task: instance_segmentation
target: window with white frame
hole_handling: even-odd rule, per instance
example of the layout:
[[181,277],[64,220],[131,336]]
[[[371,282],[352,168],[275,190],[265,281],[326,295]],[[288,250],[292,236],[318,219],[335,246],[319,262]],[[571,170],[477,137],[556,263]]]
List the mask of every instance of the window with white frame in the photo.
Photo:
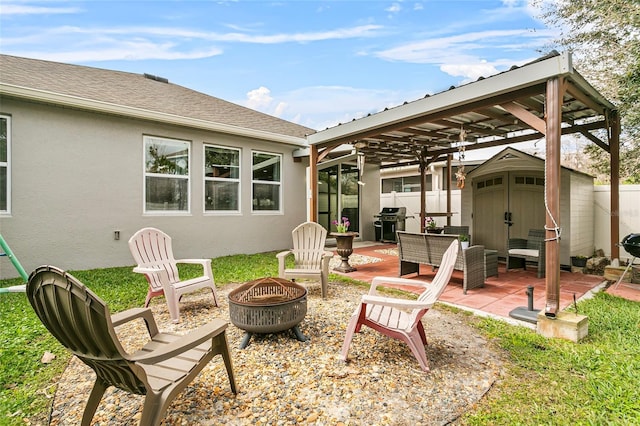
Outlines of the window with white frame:
[[5,115],[0,115],[0,214],[5,213],[10,213],[10,203],[11,199],[10,194],[10,154],[11,132],[11,126],[10,117]]
[[282,190],[281,179],[282,155],[255,151],[252,154],[252,209],[254,212],[273,211],[281,211],[281,198]]
[[204,145],[204,204],[206,212],[240,212],[240,150],[235,148],[231,148],[219,146]]
[[189,195],[190,143],[186,141],[150,136],[144,136],[144,167],[145,183],[144,187],[145,197],[145,213],[170,213],[175,212],[184,213],[189,212]]

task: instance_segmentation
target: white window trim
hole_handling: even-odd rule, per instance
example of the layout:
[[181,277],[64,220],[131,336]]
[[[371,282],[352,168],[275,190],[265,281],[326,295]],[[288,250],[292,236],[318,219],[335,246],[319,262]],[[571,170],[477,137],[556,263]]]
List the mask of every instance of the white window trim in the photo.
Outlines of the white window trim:
[[11,189],[12,188],[11,181],[11,175],[12,177],[11,168],[12,159],[11,155],[12,129],[11,124],[12,124],[10,115],[0,114],[0,118],[6,119],[7,127],[7,162],[0,162],[0,166],[6,167],[7,177],[6,185],[7,185],[6,189],[7,203],[6,210],[0,210],[0,216],[11,216],[11,202],[12,198]]
[[[283,154],[258,150],[252,150],[250,159],[251,169],[251,210],[253,215],[282,215],[284,203],[283,194],[284,171]],[[279,182],[255,180],[253,178],[253,158],[254,154],[264,154],[276,156],[280,158],[280,178]],[[275,185],[279,185],[279,206],[278,210],[255,210],[253,206],[253,193],[254,183]]]
[[[203,146],[203,154],[202,167],[204,179],[204,183],[202,189],[203,215],[222,216],[234,216],[241,215],[242,211],[242,149],[235,147],[213,144],[204,143]],[[211,147],[231,150],[235,150],[239,152],[239,179],[223,178],[207,177],[205,172],[206,162],[206,147]],[[238,210],[206,210],[206,181],[238,182]]]
[[[150,135],[143,135],[143,142],[142,146],[143,150],[142,157],[142,168],[143,172],[142,177],[143,195],[142,199],[143,211],[144,216],[191,216],[191,174],[192,169],[191,148],[191,141],[181,139]],[[188,168],[189,172],[186,178],[182,176],[157,173],[146,173],[146,153],[147,141],[151,139],[158,140],[163,140],[169,142],[187,143],[187,150]],[[146,178],[149,177],[156,177],[180,179],[187,179],[187,210],[147,210],[146,205]]]

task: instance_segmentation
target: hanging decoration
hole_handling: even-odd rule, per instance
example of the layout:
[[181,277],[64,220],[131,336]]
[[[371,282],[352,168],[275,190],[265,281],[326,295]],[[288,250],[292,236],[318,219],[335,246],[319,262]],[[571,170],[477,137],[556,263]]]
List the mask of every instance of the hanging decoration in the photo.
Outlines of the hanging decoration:
[[362,179],[364,172],[365,158],[365,154],[362,152],[357,152],[357,167],[359,171],[359,179],[357,182],[358,185],[364,186],[366,184],[360,179]]
[[458,147],[458,158],[459,162],[457,171],[455,174],[457,182],[457,188],[462,189],[464,188],[465,184],[466,175],[465,168],[463,161],[465,158],[465,147],[464,143],[466,139],[466,132],[461,125],[460,138],[460,143]]

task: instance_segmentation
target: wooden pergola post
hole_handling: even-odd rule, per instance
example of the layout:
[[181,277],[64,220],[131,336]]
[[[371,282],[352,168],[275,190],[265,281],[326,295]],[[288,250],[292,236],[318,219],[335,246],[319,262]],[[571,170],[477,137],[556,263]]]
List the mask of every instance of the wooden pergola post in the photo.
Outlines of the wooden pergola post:
[[619,148],[620,126],[619,112],[616,110],[611,113],[611,120],[610,141],[609,139],[611,169],[610,196],[610,208],[611,214],[610,218],[611,240],[611,260],[619,259],[619,245],[620,240],[619,215]]
[[545,312],[546,317],[555,318],[559,310],[560,272],[560,242],[556,230],[560,225],[560,176],[561,134],[563,87],[563,79],[553,78],[547,81],[546,94],[546,148],[545,171],[545,201],[547,209],[545,227],[545,262],[546,303]]
[[426,170],[427,164],[426,159],[422,151],[419,155],[420,186],[420,232],[423,233],[425,232],[426,210]]
[[316,145],[311,145],[310,148],[309,171],[309,185],[307,197],[309,198],[309,220],[313,222],[318,222],[318,214],[317,210],[318,204],[317,197],[318,199],[318,170],[317,166],[318,158],[318,149]]
[[448,178],[447,187],[447,203],[446,207],[447,215],[447,226],[451,226],[451,219],[452,221],[451,212],[452,208],[451,195],[452,170],[452,154],[447,154],[447,174]]

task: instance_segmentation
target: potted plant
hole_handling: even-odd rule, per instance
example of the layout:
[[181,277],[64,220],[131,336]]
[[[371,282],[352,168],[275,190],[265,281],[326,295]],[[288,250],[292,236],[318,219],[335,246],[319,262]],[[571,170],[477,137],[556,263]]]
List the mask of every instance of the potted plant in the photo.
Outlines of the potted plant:
[[442,232],[443,228],[438,228],[435,219],[432,217],[428,217],[425,219],[426,225],[426,229],[427,233],[431,233],[438,234]]
[[342,217],[340,221],[336,220],[332,222],[336,227],[337,232],[331,232],[330,235],[336,239],[337,248],[336,252],[341,258],[341,264],[333,269],[342,272],[351,272],[357,270],[349,264],[348,259],[353,251],[353,241],[354,237],[359,236],[358,232],[348,231],[350,224],[348,217]]
[[461,246],[461,248],[464,249],[468,248],[470,244],[469,237],[469,236],[465,234],[462,234],[458,236]]
[[338,233],[345,233],[347,232],[350,225],[349,219],[346,217],[342,217],[341,220],[342,221],[334,220],[333,223],[336,227]]
[[581,255],[577,255],[579,256],[572,256],[571,258],[572,266],[579,267],[583,268],[586,267],[586,263],[589,257]]

